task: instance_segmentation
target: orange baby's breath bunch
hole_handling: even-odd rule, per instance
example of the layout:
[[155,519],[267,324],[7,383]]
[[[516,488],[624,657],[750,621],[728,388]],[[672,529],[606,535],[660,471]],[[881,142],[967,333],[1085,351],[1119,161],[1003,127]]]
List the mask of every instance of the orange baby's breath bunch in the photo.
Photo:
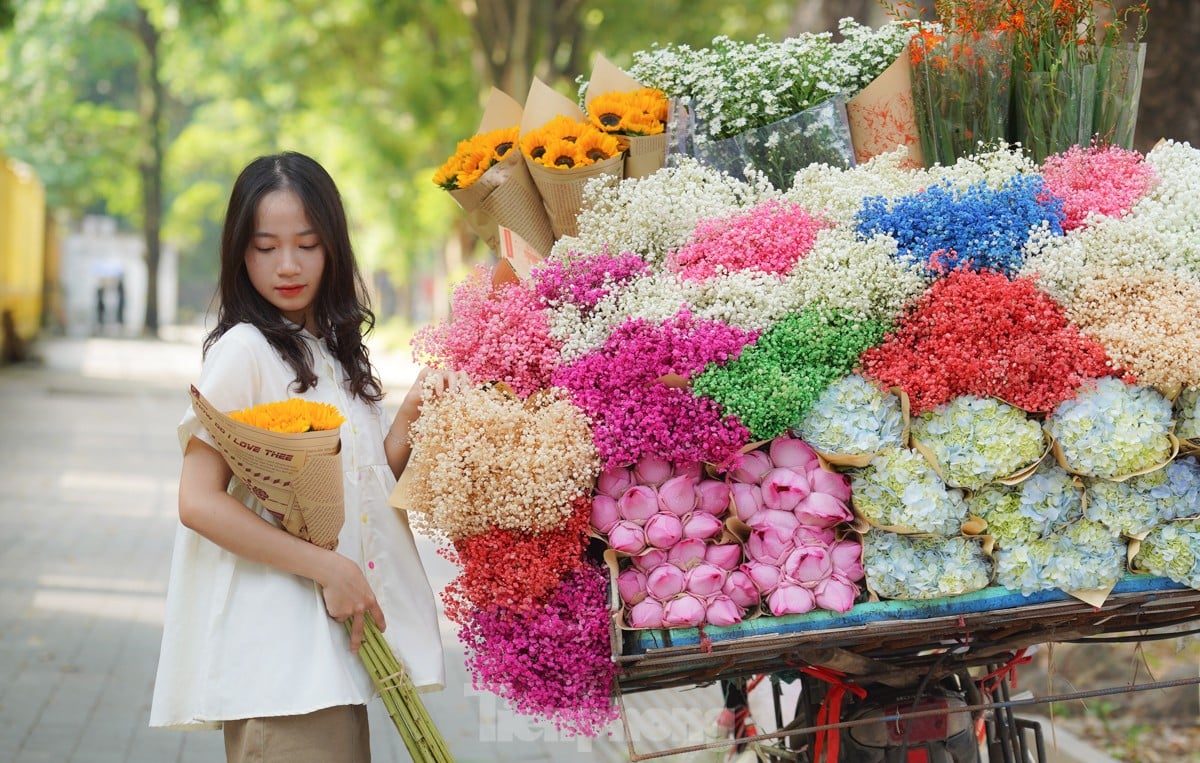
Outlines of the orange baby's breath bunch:
[[588,123],[562,116],[558,116],[522,137],[520,144],[522,152],[533,161],[550,168],[559,169],[569,169],[586,166],[608,159],[620,153],[621,149],[617,139]]
[[630,91],[613,91],[597,96],[588,105],[589,122],[598,129],[606,133],[634,136],[660,135],[665,128],[668,110],[668,101],[663,91],[653,88],[641,88]]
[[314,431],[325,431],[337,429],[345,420],[335,406],[298,398],[291,398],[286,400],[262,404],[230,413],[229,417],[238,422],[276,433],[296,434]]
[[505,158],[517,143],[519,128],[514,126],[477,134],[466,140],[460,141],[456,151],[434,174],[433,182],[445,190],[457,190],[469,187],[486,171]]

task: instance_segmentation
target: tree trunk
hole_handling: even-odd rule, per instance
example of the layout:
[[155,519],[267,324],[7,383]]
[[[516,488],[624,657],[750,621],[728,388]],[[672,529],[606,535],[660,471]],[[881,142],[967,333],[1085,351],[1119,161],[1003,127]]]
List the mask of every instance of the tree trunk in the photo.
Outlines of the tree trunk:
[[1190,67],[1200,36],[1200,4],[1192,0],[1156,0],[1151,4],[1146,37],[1147,49],[1137,122],[1135,148],[1144,152],[1150,150],[1159,139],[1166,138],[1189,142],[1193,146],[1200,146],[1200,91],[1192,84]]
[[163,85],[161,78],[159,55],[159,34],[142,5],[137,6],[137,29],[138,37],[146,52],[139,89],[139,110],[148,129],[148,143],[139,162],[139,170],[142,182],[143,212],[143,232],[146,252],[147,282],[144,333],[155,337],[159,330],[158,297],[158,276],[161,251],[162,188],[164,157],[163,114]]
[[553,86],[559,80],[573,80],[579,73],[578,42],[582,32],[581,14],[584,0],[461,0],[459,7],[472,25],[483,58],[481,79],[494,85],[523,103],[534,74]]

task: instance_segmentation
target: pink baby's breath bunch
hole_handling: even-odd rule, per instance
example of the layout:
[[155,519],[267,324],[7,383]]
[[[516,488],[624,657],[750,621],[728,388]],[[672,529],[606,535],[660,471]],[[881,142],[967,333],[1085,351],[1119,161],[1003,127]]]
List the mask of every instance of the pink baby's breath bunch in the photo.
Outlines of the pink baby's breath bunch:
[[549,378],[559,361],[561,343],[551,337],[549,316],[531,288],[516,283],[493,286],[486,268],[477,268],[469,278],[456,287],[452,296],[452,316],[449,321],[424,327],[413,340],[414,357],[436,367],[448,367],[466,372],[475,383],[505,382],[522,398],[548,386]]
[[671,251],[667,259],[667,268],[680,273],[685,279],[701,281],[731,272],[751,270],[778,275],[786,274],[811,249],[818,231],[828,225],[798,205],[770,200],[726,218],[701,220],[686,245]]
[[406,472],[413,505],[424,511],[412,513],[417,525],[453,541],[499,529],[535,533],[559,528],[574,514],[573,499],[588,495],[600,468],[586,418],[572,403],[548,393],[524,402],[496,388],[484,389],[470,388],[447,393],[425,403],[422,414],[412,429],[413,455]]
[[1200,287],[1195,281],[1171,273],[1157,272],[1123,272],[1095,278],[1082,284],[1067,310],[1068,317],[1086,334],[1094,338],[1104,346],[1115,363],[1129,370],[1144,385],[1168,387],[1200,385]]
[[1158,181],[1157,174],[1140,153],[1117,146],[1073,146],[1064,153],[1048,156],[1042,168],[1046,191],[1063,200],[1065,217],[1062,228],[1067,231],[1084,226],[1091,215],[1118,217],[1127,213]]

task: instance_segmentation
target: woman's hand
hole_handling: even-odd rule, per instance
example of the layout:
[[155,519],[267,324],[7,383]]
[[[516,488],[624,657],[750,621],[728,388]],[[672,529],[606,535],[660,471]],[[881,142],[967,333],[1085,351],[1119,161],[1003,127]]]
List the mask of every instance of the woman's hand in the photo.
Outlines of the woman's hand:
[[407,464],[411,451],[409,432],[411,425],[420,415],[423,404],[439,395],[471,386],[471,380],[465,372],[423,368],[407,393],[385,437],[384,446],[388,463],[397,479]]
[[325,569],[317,582],[321,585],[325,606],[330,617],[339,622],[351,621],[350,646],[352,652],[357,653],[362,642],[366,615],[370,615],[382,633],[386,626],[383,613],[370,586],[358,565],[349,559],[335,552],[330,552]]

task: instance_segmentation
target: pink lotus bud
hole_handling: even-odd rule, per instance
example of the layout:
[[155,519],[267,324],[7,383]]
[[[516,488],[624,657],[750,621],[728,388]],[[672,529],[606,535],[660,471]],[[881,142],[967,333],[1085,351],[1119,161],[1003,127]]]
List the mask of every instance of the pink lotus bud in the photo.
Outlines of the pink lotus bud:
[[864,570],[862,562],[862,544],[852,540],[842,540],[832,544],[830,551],[834,573],[840,575],[850,581],[858,581],[864,577]]
[[785,536],[770,528],[756,530],[751,533],[746,545],[747,554],[750,559],[779,566],[794,547],[790,534]]
[[728,576],[722,590],[732,601],[740,607],[747,609],[757,605],[760,597],[759,591],[755,583],[746,572],[739,570],[733,570]]
[[826,493],[811,493],[795,508],[795,513],[801,524],[817,527],[831,527],[839,523],[853,519],[853,515],[844,502]]
[[617,585],[620,598],[627,605],[632,606],[641,601],[647,594],[647,578],[646,574],[634,567],[627,567],[617,577]]
[[713,544],[706,547],[704,558],[708,562],[727,570],[734,570],[741,561],[742,549],[738,543],[727,543],[725,544]]
[[757,530],[770,528],[782,535],[788,536],[792,535],[800,523],[795,514],[790,511],[781,511],[765,508],[753,515],[747,523],[752,529]]
[[814,593],[807,588],[784,581],[767,598],[768,607],[773,615],[778,616],[788,614],[802,614],[813,610],[816,605]]
[[664,605],[653,598],[647,597],[631,608],[626,618],[626,623],[632,628],[663,628]]
[[640,571],[647,574],[660,564],[668,560],[668,555],[666,551],[655,549],[648,549],[639,555],[632,558],[631,561]]
[[727,626],[742,622],[742,616],[739,607],[729,596],[717,595],[709,601],[706,610],[705,621],[715,626]]
[[686,577],[687,581],[686,586],[687,591],[701,597],[708,597],[722,590],[727,576],[727,571],[708,562],[705,562],[697,565],[687,572]]
[[854,602],[859,592],[859,587],[836,572],[815,589],[815,603],[821,608],[844,614],[854,606]]
[[658,501],[657,492],[654,487],[643,485],[632,485],[617,501],[618,510],[622,519],[643,524],[652,516],[658,512]]
[[591,526],[600,533],[607,534],[620,519],[616,500],[607,495],[598,494],[593,497],[590,515]]
[[616,551],[632,555],[637,555],[646,549],[646,538],[642,527],[633,522],[622,520],[613,526],[608,535],[608,544]]
[[831,574],[833,569],[832,562],[828,551],[822,546],[803,546],[797,548],[788,555],[782,566],[785,576],[791,581],[813,589]]
[[736,482],[731,485],[731,498],[735,515],[741,520],[748,523],[753,515],[762,509],[763,505],[761,491],[757,484]]
[[824,469],[819,464],[814,468],[810,467],[807,474],[811,488],[811,492],[827,494],[843,502],[849,501],[851,492],[849,479],[846,475]]
[[645,455],[637,461],[634,467],[633,476],[639,484],[657,486],[664,482],[672,476],[672,465],[664,459],[650,455]]
[[667,602],[664,607],[663,618],[663,625],[668,628],[675,627],[694,627],[703,623],[706,613],[706,607],[704,602],[695,596],[686,593]]
[[823,528],[815,527],[810,525],[800,524],[793,534],[793,541],[796,546],[805,545],[822,545],[827,547],[832,545],[836,541],[836,536],[832,528]]
[[672,514],[659,512],[646,521],[645,528],[646,543],[654,548],[667,549],[678,543],[683,538],[683,527],[680,518]]
[[687,538],[695,538],[706,540],[718,537],[724,529],[724,523],[718,518],[710,514],[695,512],[683,522],[683,535]]
[[633,477],[631,472],[628,468],[617,466],[607,468],[600,473],[597,482],[597,492],[614,499],[619,499],[624,492],[633,484]]
[[658,504],[660,509],[682,517],[692,512],[696,505],[698,497],[695,480],[688,476],[678,476],[667,479],[658,489]]
[[650,595],[659,600],[664,602],[672,597],[677,595],[685,590],[686,582],[686,577],[684,572],[674,565],[669,563],[663,563],[651,570],[646,579],[646,587]]
[[705,479],[698,482],[697,487],[698,499],[697,510],[716,516],[722,516],[730,506],[731,494],[730,487],[722,481]]
[[705,561],[707,545],[704,540],[696,538],[684,538],[666,552],[669,561],[682,569],[687,570],[699,563]]
[[704,477],[703,466],[699,461],[689,461],[687,462],[681,462],[673,464],[673,474],[676,476],[687,476],[693,478],[697,483]]
[[773,467],[767,454],[757,449],[741,455],[736,467],[730,472],[730,476],[734,481],[750,484],[757,484],[765,473]]
[[810,492],[809,481],[806,474],[794,470],[790,468],[775,468],[768,472],[762,479],[761,484],[763,504],[767,508],[784,511],[792,511]]
[[797,469],[802,472],[807,468],[810,463],[818,462],[817,452],[802,440],[784,436],[773,439],[769,446],[769,457],[775,467],[788,467]]
[[752,560],[743,565],[742,569],[752,581],[759,592],[764,595],[769,594],[778,586],[782,579],[782,573],[778,566]]

